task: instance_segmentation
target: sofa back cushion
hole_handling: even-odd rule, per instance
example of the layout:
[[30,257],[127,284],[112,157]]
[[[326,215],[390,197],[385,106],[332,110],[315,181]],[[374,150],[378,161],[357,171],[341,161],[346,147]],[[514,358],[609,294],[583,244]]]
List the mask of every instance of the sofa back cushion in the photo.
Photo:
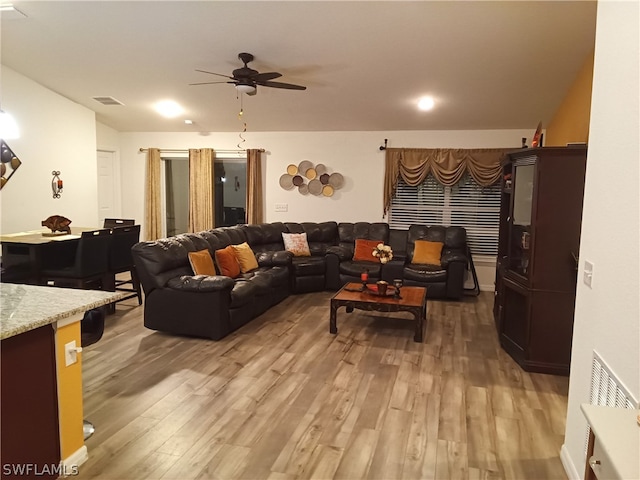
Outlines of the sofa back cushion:
[[389,224],[382,222],[375,223],[361,222],[353,223],[343,222],[338,225],[339,245],[345,247],[353,252],[356,239],[375,240],[384,244],[388,244],[389,238]]
[[285,249],[283,244],[282,233],[288,231],[284,223],[280,222],[273,222],[275,223],[245,225],[241,227],[245,234],[247,242],[256,253],[271,251],[281,251]]
[[462,227],[428,226],[415,224],[410,226],[407,235],[407,255],[410,260],[414,257],[415,243],[418,240],[426,240],[432,242],[441,242],[443,245],[443,253],[454,250],[459,250],[463,253],[466,249],[466,230]]
[[314,223],[313,222],[297,223],[286,222],[285,225],[290,233],[306,233],[311,256],[319,255],[324,256],[328,248],[337,244],[338,223],[331,221],[328,222]]

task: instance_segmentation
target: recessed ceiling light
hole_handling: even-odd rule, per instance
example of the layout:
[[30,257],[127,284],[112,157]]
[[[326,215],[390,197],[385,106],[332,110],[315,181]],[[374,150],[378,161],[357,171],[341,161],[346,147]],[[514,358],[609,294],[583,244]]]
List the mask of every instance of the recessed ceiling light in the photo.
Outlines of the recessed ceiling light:
[[184,110],[179,104],[174,101],[168,100],[158,102],[155,106],[156,111],[166,118],[174,118],[182,114]]
[[429,96],[425,96],[420,99],[418,103],[418,108],[423,111],[428,111],[433,109],[435,104],[433,97]]

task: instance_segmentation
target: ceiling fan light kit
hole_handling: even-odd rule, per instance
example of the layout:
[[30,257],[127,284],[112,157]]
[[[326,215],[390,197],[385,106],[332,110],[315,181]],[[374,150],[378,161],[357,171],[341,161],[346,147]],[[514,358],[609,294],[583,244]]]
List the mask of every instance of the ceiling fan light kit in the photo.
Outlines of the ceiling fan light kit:
[[198,85],[226,83],[235,85],[237,91],[241,93],[245,93],[249,95],[255,95],[257,91],[257,86],[294,90],[306,90],[305,86],[281,82],[274,82],[273,80],[282,76],[280,72],[265,72],[261,73],[254,69],[248,67],[248,63],[254,60],[254,55],[244,52],[237,56],[243,62],[243,66],[232,71],[232,76],[201,70],[195,70],[199,72],[226,78],[229,80],[224,81],[204,82],[189,84],[192,85]]

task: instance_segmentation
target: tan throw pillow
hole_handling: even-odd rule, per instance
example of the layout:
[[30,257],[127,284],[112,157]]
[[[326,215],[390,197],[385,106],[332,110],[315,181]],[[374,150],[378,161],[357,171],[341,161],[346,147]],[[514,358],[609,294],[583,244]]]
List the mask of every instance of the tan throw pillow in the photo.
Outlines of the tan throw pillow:
[[221,275],[235,278],[240,275],[240,267],[236,256],[235,251],[231,245],[230,245],[225,248],[215,251],[215,258]]
[[250,271],[258,268],[259,266],[254,253],[248,244],[245,242],[238,245],[231,245],[234,251],[242,273],[246,273]]
[[306,232],[304,233],[295,234],[291,233],[282,233],[284,245],[285,250],[293,253],[294,256],[311,256],[311,255],[307,239],[307,235]]
[[213,260],[208,250],[205,249],[200,251],[188,253],[189,261],[191,265],[194,275],[207,275],[212,276],[217,274],[216,271]]
[[412,261],[413,264],[420,264],[441,265],[441,254],[444,244],[441,242],[434,242],[423,240],[416,240],[414,246],[415,246]]
[[377,246],[378,244],[383,243],[381,240],[376,240],[356,239],[355,242],[354,254],[352,260],[355,261],[362,261],[369,262],[380,263],[379,257],[373,256],[373,251]]

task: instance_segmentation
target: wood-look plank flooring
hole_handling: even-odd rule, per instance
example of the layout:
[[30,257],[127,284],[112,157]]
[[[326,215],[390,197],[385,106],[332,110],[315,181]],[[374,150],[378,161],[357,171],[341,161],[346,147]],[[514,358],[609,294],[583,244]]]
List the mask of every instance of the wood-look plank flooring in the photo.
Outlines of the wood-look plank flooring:
[[489,292],[457,302],[429,301],[425,339],[421,345],[413,341],[414,325],[410,315],[338,310],[338,335],[329,334],[329,292],[291,296],[222,341],[177,337],[145,329],[142,323],[143,308],[134,301],[118,303],[116,314],[108,316],[104,339],[83,351],[84,415],[96,425],[96,432],[87,442],[89,460],[81,466],[78,478],[137,479],[487,479],[566,479],[558,454],[563,441],[568,385],[568,378],[525,373],[499,346],[492,314],[493,297]]

